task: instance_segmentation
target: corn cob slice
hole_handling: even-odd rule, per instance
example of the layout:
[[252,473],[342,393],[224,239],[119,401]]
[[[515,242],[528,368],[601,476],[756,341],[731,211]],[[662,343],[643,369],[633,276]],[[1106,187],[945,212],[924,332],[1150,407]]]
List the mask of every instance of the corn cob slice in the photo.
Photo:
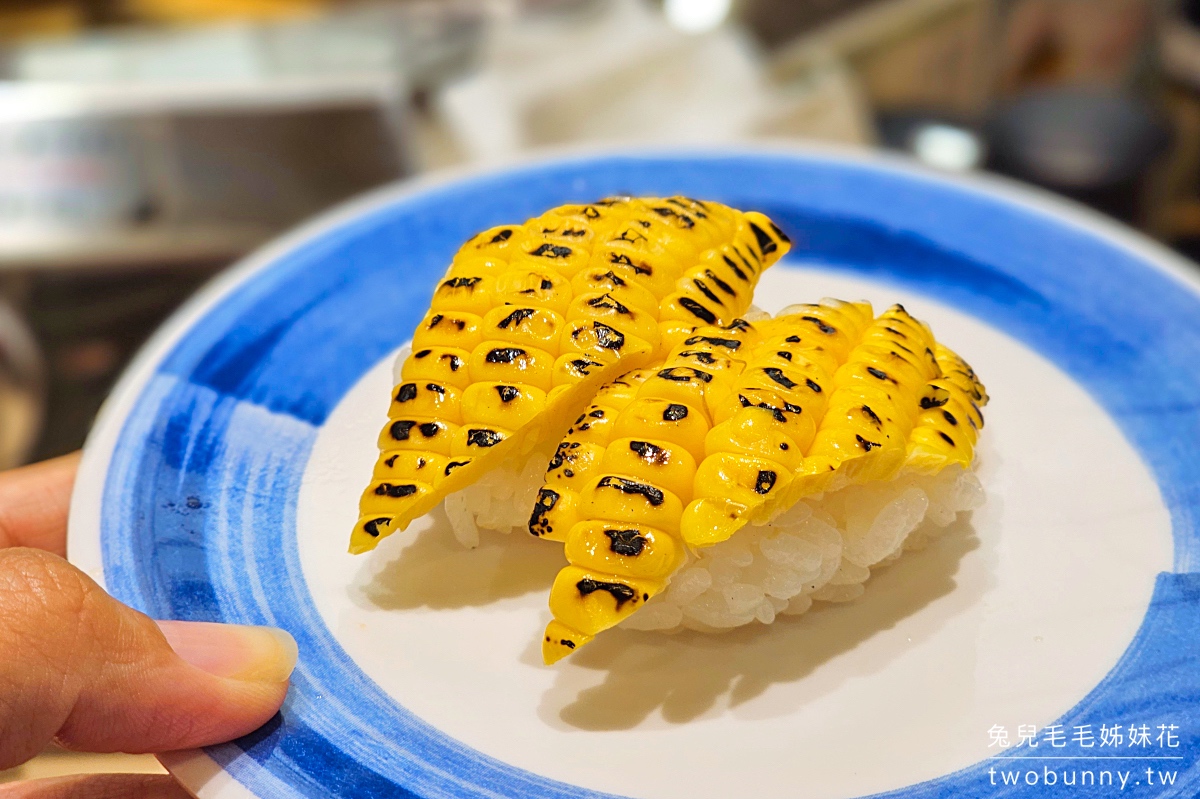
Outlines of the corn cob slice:
[[621,198],[556,208],[521,225],[502,226],[479,233],[461,248],[435,292],[430,310],[414,334],[412,354],[402,366],[385,425],[378,439],[381,454],[360,503],[360,516],[351,535],[350,552],[364,552],[508,458],[525,456],[542,446],[548,448],[601,385],[630,368],[661,359],[670,345],[701,324],[730,322],[747,309],[760,273],[788,251],[788,238],[763,215],[681,197],[662,199]]
[[684,558],[686,548],[718,544],[752,521],[765,521],[803,498],[847,483],[888,480],[906,466],[929,474],[953,463],[970,465],[986,393],[971,369],[951,351],[935,343],[929,329],[897,305],[873,320],[869,304],[825,301],[818,305],[793,306],[772,320],[700,329],[677,345],[661,368],[630,373],[603,389],[559,445],[529,523],[532,534],[564,542],[568,562],[550,592],[553,617],[542,640],[545,662],[555,662],[630,615],[663,589]]

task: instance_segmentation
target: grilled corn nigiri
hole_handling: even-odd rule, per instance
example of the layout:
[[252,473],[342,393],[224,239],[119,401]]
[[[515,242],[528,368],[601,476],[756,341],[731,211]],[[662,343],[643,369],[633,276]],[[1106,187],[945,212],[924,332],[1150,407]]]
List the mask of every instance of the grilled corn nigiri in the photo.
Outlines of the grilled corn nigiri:
[[526,457],[540,447],[549,449],[601,385],[632,367],[657,361],[700,325],[727,324],[747,310],[760,273],[787,252],[789,239],[764,215],[682,197],[614,199],[591,204],[561,206],[523,224],[494,227],[475,236],[459,250],[414,335],[411,354],[403,364],[378,445],[381,453],[360,503],[360,516],[351,535],[350,552],[362,553],[511,457]]
[[603,388],[557,448],[530,520],[532,534],[565,543],[566,565],[555,580],[549,599],[554,618],[543,636],[545,662],[555,662],[630,615],[663,590],[688,553],[726,541],[745,525],[769,520],[804,498],[850,484],[888,481],[904,470],[933,474],[951,465],[970,466],[987,396],[973,371],[951,351],[936,343],[929,328],[896,305],[875,318],[869,304],[825,300],[821,304],[793,306],[774,319],[701,328],[679,343],[661,366],[629,373]]

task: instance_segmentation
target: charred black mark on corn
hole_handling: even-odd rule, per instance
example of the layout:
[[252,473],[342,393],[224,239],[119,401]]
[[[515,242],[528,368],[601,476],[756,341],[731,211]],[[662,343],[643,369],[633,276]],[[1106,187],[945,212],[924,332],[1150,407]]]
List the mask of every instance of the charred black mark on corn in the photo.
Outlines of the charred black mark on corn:
[[625,584],[596,581],[590,578],[584,578],[576,584],[577,589],[583,598],[597,591],[603,591],[611,595],[615,601],[618,609],[622,607],[625,603],[636,599],[637,595],[636,591]]
[[618,301],[612,298],[610,294],[606,293],[587,301],[587,305],[594,308],[603,308],[612,310],[619,314],[626,315],[632,314],[629,309]]
[[670,456],[669,451],[650,442],[638,441],[631,441],[629,445],[630,450],[637,454],[641,460],[649,464],[658,465],[663,465],[669,462]]
[[389,468],[394,467],[395,462],[398,458],[398,454],[394,454],[385,460],[384,459],[384,464]]
[[760,250],[764,256],[774,252],[778,249],[778,245],[771,236],[754,222],[750,222],[749,226],[756,238]]
[[374,494],[394,498],[400,498],[413,495],[417,492],[417,486],[410,484],[399,484],[382,483],[374,489]]
[[520,394],[520,390],[516,386],[499,385],[495,387],[501,401],[502,402],[507,404],[517,398]]
[[628,495],[636,494],[641,496],[650,504],[656,507],[662,505],[665,500],[665,496],[661,490],[651,485],[620,477],[610,475],[602,478],[597,484],[597,488],[611,488]]
[[749,279],[741,268],[727,255],[723,255],[723,261],[728,265],[738,278],[749,283]]
[[724,305],[723,301],[712,291],[708,287],[703,281],[698,278],[694,278],[693,282],[696,287],[705,297],[719,305]]
[[507,329],[511,326],[519,325],[535,313],[535,309],[525,308],[515,310],[498,323],[498,328]]
[[422,359],[426,357],[431,354],[431,349],[424,349],[415,353],[414,353],[413,357],[417,359]]
[[462,359],[456,355],[449,353],[441,355],[439,360],[443,360],[448,362],[448,365],[452,372],[456,372],[462,365]]
[[466,465],[472,461],[466,460],[464,461],[452,461],[447,464],[444,470],[444,475],[449,476],[452,470]]
[[657,377],[666,380],[674,382],[690,382],[694,379],[706,383],[712,382],[713,376],[701,370],[689,367],[671,367],[657,372]]
[[884,371],[872,366],[867,366],[866,370],[871,376],[877,379],[886,381],[894,384],[898,384],[896,380],[890,376]]
[[672,403],[667,406],[663,413],[663,420],[674,422],[680,421],[688,416],[688,409],[685,405]]
[[417,387],[415,383],[405,383],[399,388],[395,397],[396,402],[402,403],[414,400],[417,395]]
[[942,414],[946,421],[953,425],[958,426],[958,420],[948,411],[943,410]]
[[688,297],[681,297],[679,300],[680,305],[690,312],[690,313],[708,324],[716,324],[717,317],[712,312],[696,301]]
[[[592,329],[595,333],[597,345],[604,349],[619,350],[625,345],[625,335],[609,326],[599,322],[593,322]],[[586,332],[588,328],[579,328],[572,333],[572,338],[578,340],[579,336]]]
[[741,346],[742,342],[739,340],[699,335],[695,335],[686,339],[683,344],[690,346],[700,343],[706,343],[715,346],[723,347],[733,351],[738,350]]
[[369,535],[377,538],[382,534],[378,527],[382,524],[385,525],[391,522],[391,517],[378,517],[367,521],[362,525],[362,529]]
[[390,425],[389,430],[389,434],[393,440],[400,441],[404,441],[408,440],[412,428],[418,423],[411,420],[397,420]]
[[941,407],[947,404],[949,400],[949,396],[943,397],[928,397],[922,397],[920,401],[920,407],[925,410]]
[[493,236],[489,243],[494,244],[509,240],[513,234],[513,229],[506,229],[501,231],[500,231]]
[[938,435],[948,444],[951,446],[956,446],[955,441],[948,435],[942,431],[938,431]]
[[553,509],[561,497],[558,493],[548,488],[542,487],[539,492],[528,526],[531,534],[540,537],[552,533],[553,529],[546,517]]
[[720,278],[710,269],[705,269],[705,275],[721,290],[731,296],[736,296],[735,290],[727,283]]
[[503,440],[503,435],[496,431],[483,428],[477,429],[469,429],[467,436],[467,445],[485,448],[494,446]]
[[878,415],[867,405],[864,404],[861,408],[863,412],[873,423],[877,427],[882,426],[882,421]]
[[508,364],[527,355],[526,351],[522,349],[513,347],[506,347],[504,348],[496,348],[489,351],[485,357],[486,362],[494,364]]
[[573,250],[569,247],[544,243],[529,254],[536,257],[559,258],[567,258],[572,254]]
[[637,557],[643,552],[647,539],[641,535],[639,530],[635,529],[618,530],[612,529],[607,529],[603,531],[610,540],[610,550],[619,555],[630,557]]
[[460,288],[464,288],[473,289],[483,279],[480,277],[455,277],[443,282],[443,286],[455,289]]
[[764,495],[769,493],[774,486],[777,480],[777,475],[774,471],[768,470],[759,470],[757,475],[754,489],[757,494]]
[[883,446],[881,443],[869,441],[860,435],[856,434],[856,439],[858,443],[865,451],[869,452],[874,448]]
[[801,319],[815,324],[823,334],[830,335],[837,333],[837,329],[815,316],[802,316]]
[[435,437],[438,433],[440,428],[437,422],[426,422],[419,425],[418,429],[424,437],[429,438]]
[[779,368],[771,367],[767,367],[762,370],[772,381],[783,387],[788,389],[795,388],[798,384],[793,381],[785,375]]
[[582,358],[569,361],[569,365],[571,366],[574,373],[580,376],[588,376],[590,373],[588,369],[595,366],[600,366],[601,363]]
[[697,350],[695,351],[686,351],[680,352],[678,357],[683,358],[691,358],[705,365],[714,365],[716,361],[715,357],[710,353],[706,351]]
[[436,393],[440,395],[445,395],[445,388],[437,384],[433,383],[427,383],[425,387],[428,391]]
[[822,389],[819,384],[810,378],[806,378],[806,386],[815,393],[821,393]]

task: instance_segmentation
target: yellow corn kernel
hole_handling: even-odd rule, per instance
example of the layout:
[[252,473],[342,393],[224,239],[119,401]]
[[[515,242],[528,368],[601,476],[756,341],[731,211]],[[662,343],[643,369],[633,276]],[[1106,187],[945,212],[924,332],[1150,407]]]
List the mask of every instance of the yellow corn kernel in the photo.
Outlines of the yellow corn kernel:
[[461,422],[460,408],[461,398],[460,392],[452,386],[446,386],[430,381],[425,382],[403,382],[395,388],[391,405],[389,409],[389,418],[410,418],[439,419],[456,424]]
[[560,571],[551,589],[550,598],[551,606],[556,608],[556,620],[566,627],[587,635],[593,635],[616,624],[639,608],[662,589],[662,581],[646,580],[594,572],[569,565]]
[[458,389],[465,389],[470,382],[470,376],[467,366],[470,353],[461,349],[435,346],[416,350],[403,364],[401,374],[402,382],[431,382],[445,386],[452,386]]
[[682,504],[676,495],[635,476],[606,474],[590,481],[580,493],[579,519],[604,519],[623,524],[644,524],[678,536],[679,515],[682,511]]
[[462,394],[463,405],[472,409],[472,421],[482,426],[515,430],[532,420],[546,408],[546,392],[531,385],[478,382],[467,387]]
[[662,399],[637,399],[618,415],[611,436],[621,438],[639,436],[666,441],[683,447],[697,460],[704,458],[704,439],[709,429],[706,414],[686,404]]
[[512,306],[498,306],[490,310],[482,317],[480,329],[482,340],[501,340],[510,344],[527,345],[549,351],[555,351],[565,323],[563,316],[551,310],[543,308]]
[[565,553],[569,562],[589,571],[626,577],[661,581],[675,571],[684,559],[684,551],[675,538],[668,534],[645,525],[621,525],[597,521],[588,521],[577,525],[568,533]]
[[612,440],[604,450],[600,467],[605,473],[631,475],[652,485],[661,487],[673,493],[685,504],[691,499],[693,477],[696,467],[696,460],[682,445],[662,440],[626,438]]
[[438,420],[418,419],[394,419],[382,430],[377,444],[381,450],[397,450],[426,452],[443,455],[451,455],[451,441],[459,431],[459,426]]
[[537,388],[544,392],[549,391],[553,386],[553,370],[555,357],[544,350],[530,346],[513,346],[503,341],[493,340],[484,342],[471,353],[468,363],[471,382],[503,383],[509,385],[521,384]]
[[481,341],[481,318],[474,314],[462,312],[441,312],[430,311],[417,327],[413,337],[412,350],[417,351],[433,346],[453,348],[469,351]]

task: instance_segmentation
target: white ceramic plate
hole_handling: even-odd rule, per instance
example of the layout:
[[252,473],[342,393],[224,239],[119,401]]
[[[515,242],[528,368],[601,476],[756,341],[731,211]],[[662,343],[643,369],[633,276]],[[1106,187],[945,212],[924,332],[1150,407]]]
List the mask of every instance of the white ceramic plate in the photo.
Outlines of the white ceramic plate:
[[[285,796],[786,797],[1049,795],[1045,791],[1118,792],[1191,796],[1200,782],[1193,764],[1200,742],[1200,581],[1192,573],[1197,541],[1193,517],[1200,494],[1200,285],[1189,264],[1087,213],[996,181],[953,181],[881,159],[793,151],[593,156],[550,162],[370,197],[275,244],[207,289],[159,333],[114,392],[89,442],[71,518],[71,557],[122,600],[156,617],[279,625],[296,635],[302,656],[283,712],[263,729],[237,742],[165,758],[169,767],[203,797]],[[453,251],[475,230],[526,218],[555,205],[616,194],[686,194],[767,212],[794,240],[792,255],[764,275],[755,300],[768,310],[829,295],[905,305],[973,364],[993,396],[979,452],[988,503],[931,547],[878,572],[859,601],[719,636],[614,631],[555,668],[540,665],[546,591],[562,559],[555,547],[519,536],[491,536],[475,551],[459,549],[438,511],[363,557],[344,554],[359,493],[370,471],[394,354],[410,335]]]

